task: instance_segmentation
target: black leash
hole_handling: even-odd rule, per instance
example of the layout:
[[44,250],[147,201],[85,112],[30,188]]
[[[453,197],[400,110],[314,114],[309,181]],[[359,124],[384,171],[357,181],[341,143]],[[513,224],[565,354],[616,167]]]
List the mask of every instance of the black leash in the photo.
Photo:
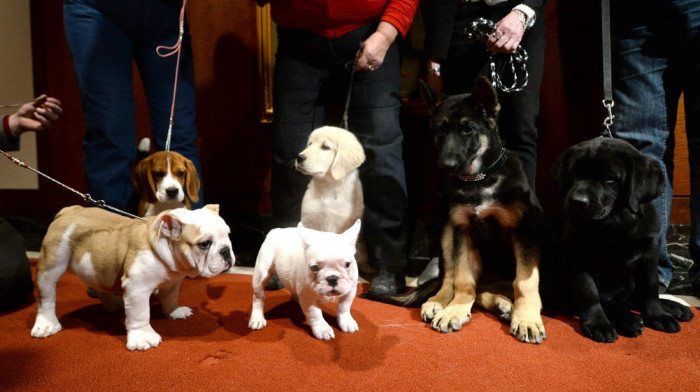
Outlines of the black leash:
[[[348,88],[344,110],[340,126],[345,129],[349,131],[348,118],[349,107],[354,77],[356,71],[356,67],[358,62],[357,56],[354,60],[348,61],[345,65],[346,70],[350,71],[350,76]],[[359,49],[361,54],[363,50],[363,42],[360,42]]]
[[611,58],[610,18],[610,13],[609,0],[601,0],[602,32],[602,45],[604,98],[602,102],[604,107],[607,111],[607,115],[603,122],[605,129],[600,136],[605,137],[613,137],[610,127],[612,126],[615,117],[612,113],[612,109],[614,104],[612,85]]
[[[523,88],[527,86],[529,77],[526,66],[528,54],[519,44],[515,51],[509,54],[491,54],[489,59],[490,63],[491,78],[493,86],[501,91],[509,93],[522,91]],[[465,33],[469,39],[477,39],[485,42],[490,36],[497,34],[497,26],[493,21],[483,18],[479,18],[471,24],[471,26],[465,29]],[[509,86],[504,85],[503,76],[509,68],[513,83]],[[517,77],[520,73],[521,77]]]

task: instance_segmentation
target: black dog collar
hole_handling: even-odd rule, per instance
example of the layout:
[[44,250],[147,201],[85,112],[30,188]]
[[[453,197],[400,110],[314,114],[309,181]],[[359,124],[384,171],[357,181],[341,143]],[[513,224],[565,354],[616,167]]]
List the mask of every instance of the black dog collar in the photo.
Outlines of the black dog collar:
[[486,178],[490,174],[501,167],[507,158],[507,152],[506,148],[502,148],[500,153],[496,161],[487,168],[481,173],[468,175],[466,174],[462,174],[457,177],[464,182],[477,182],[482,180]]

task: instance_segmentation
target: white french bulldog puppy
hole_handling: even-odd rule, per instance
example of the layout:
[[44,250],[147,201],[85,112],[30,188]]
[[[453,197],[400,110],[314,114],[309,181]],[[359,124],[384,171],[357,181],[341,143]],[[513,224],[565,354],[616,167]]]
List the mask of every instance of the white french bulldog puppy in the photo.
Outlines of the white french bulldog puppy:
[[262,245],[257,258],[252,283],[254,292],[251,316],[248,325],[250,329],[259,330],[266,326],[264,315],[264,287],[271,276],[276,273],[283,284],[299,303],[315,337],[324,340],[335,338],[333,329],[324,319],[318,303],[338,300],[337,311],[339,328],[345,332],[355,332],[359,330],[358,323],[351,317],[350,308],[356,294],[358,279],[358,269],[355,257],[355,245],[360,229],[359,218],[353,226],[341,234],[317,231],[303,227],[301,223],[295,228],[271,229]]
[[[73,206],[62,209],[49,227],[43,241],[37,265],[37,316],[31,332],[31,337],[44,338],[59,332],[63,328],[55,315],[56,283],[69,266],[84,283],[97,290],[98,296],[107,310],[116,312],[122,305],[126,315],[127,345],[128,350],[145,350],[158,346],[162,337],[151,328],[149,299],[153,291],[157,290],[163,311],[170,319],[182,319],[192,315],[190,307],[180,306],[177,300],[181,282],[186,277],[212,277],[230,268],[235,260],[229,235],[230,229],[220,216],[218,205],[209,205],[195,211],[182,208],[165,211],[144,221],[128,218],[102,209]],[[123,293],[123,304],[118,297],[112,293]]]

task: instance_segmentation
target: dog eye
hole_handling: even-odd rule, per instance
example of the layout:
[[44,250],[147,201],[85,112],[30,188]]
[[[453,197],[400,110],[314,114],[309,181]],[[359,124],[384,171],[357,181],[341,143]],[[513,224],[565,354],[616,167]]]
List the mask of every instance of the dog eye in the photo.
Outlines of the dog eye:
[[318,272],[320,269],[321,268],[317,265],[313,265],[309,268],[314,272]]
[[348,268],[350,268],[348,267],[352,264],[351,263],[350,261],[346,261],[345,263],[345,267]]
[[165,172],[159,171],[155,171],[157,172],[153,172],[153,176],[157,178],[163,178],[165,174],[163,173]]
[[469,133],[473,132],[475,128],[471,122],[460,123],[460,130],[464,133]]
[[182,177],[186,174],[185,173],[184,171],[177,171],[176,175],[178,176],[176,177]]
[[205,250],[209,249],[212,244],[212,241],[208,240],[196,244],[200,249]]
[[330,147],[328,145],[324,144],[322,144],[321,147],[322,150],[330,150]]

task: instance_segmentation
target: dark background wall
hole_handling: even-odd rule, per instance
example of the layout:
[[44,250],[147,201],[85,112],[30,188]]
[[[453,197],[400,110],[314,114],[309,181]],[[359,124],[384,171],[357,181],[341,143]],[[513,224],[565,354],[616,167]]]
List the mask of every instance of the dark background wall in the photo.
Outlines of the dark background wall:
[[[261,123],[258,103],[262,89],[258,77],[258,35],[256,25],[257,8],[254,2],[245,0],[231,1],[198,0],[188,2],[188,19],[194,47],[197,96],[197,121],[206,201],[221,204],[223,214],[239,216],[270,214],[269,191],[270,123]],[[548,34],[540,116],[538,122],[540,152],[537,189],[545,208],[551,205],[554,191],[548,175],[549,167],[558,154],[571,144],[601,134],[603,117],[598,2],[569,2],[552,0],[546,8]],[[78,89],[63,29],[62,2],[32,0],[32,35],[36,94],[45,93],[60,98],[64,105],[64,115],[51,131],[38,136],[39,169],[78,190],[84,190],[84,170],[82,158],[82,138],[85,127]],[[402,123],[406,135],[405,156],[412,209],[418,219],[430,221],[433,209],[434,149],[431,136],[427,130],[427,112],[417,96],[408,96],[402,114]],[[39,191],[5,191],[0,194],[0,208],[18,214],[50,216],[64,206],[82,202],[76,196],[41,178]],[[681,112],[678,126],[674,212],[673,223],[687,223],[689,187],[683,116]],[[137,137],[148,135],[148,122],[143,93],[137,78],[134,83],[137,93]]]

